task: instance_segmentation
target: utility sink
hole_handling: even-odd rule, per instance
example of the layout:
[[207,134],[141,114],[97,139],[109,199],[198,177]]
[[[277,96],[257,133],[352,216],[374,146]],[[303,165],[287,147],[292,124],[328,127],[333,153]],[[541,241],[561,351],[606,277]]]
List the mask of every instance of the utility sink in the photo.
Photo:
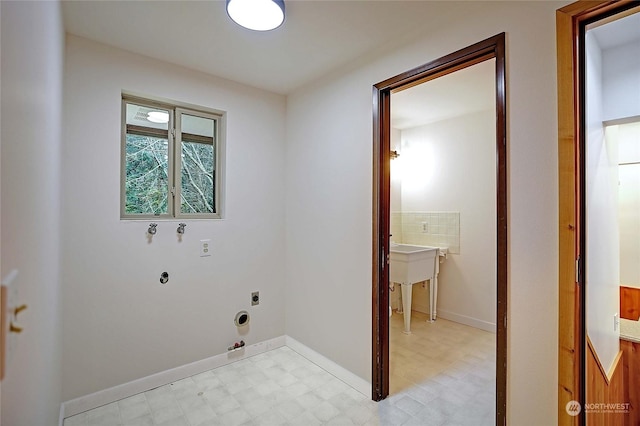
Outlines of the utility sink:
[[434,276],[435,270],[434,266],[438,253],[438,247],[433,247],[398,244],[390,246],[390,261],[391,265],[390,274],[390,281],[398,283],[414,283],[429,280]]
[[436,318],[437,286],[437,278],[439,271],[440,258],[446,254],[446,249],[441,249],[437,247],[424,246],[400,244],[391,244],[389,260],[390,266],[390,283],[397,283],[401,284],[402,296],[402,310],[404,314],[404,333],[410,334],[412,285],[420,282],[429,281],[430,285],[429,295],[430,299],[429,304],[430,308],[429,319],[432,323]]

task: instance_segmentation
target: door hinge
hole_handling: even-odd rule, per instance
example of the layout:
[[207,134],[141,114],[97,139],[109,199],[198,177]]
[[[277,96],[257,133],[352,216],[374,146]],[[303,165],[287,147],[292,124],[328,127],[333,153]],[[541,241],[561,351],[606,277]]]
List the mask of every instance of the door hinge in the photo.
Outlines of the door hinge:
[[173,198],[174,196],[175,198],[176,192],[176,188],[174,187],[172,187],[170,191]]
[[580,284],[581,282],[581,257],[578,257],[575,262],[575,279],[576,283]]
[[176,130],[177,129],[173,128],[171,130],[171,134],[174,138],[176,135]]

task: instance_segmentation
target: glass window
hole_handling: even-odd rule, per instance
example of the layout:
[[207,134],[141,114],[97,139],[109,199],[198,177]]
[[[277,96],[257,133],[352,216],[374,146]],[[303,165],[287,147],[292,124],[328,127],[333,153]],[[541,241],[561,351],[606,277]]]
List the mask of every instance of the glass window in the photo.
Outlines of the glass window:
[[215,145],[216,123],[215,119],[180,110],[178,114],[181,121],[179,136],[180,142],[180,213],[187,214],[213,213],[216,211],[215,194]]
[[122,194],[121,217],[127,219],[159,217],[175,218],[221,218],[219,190],[220,180],[219,144],[218,139],[220,115],[137,99],[123,97],[123,125]]

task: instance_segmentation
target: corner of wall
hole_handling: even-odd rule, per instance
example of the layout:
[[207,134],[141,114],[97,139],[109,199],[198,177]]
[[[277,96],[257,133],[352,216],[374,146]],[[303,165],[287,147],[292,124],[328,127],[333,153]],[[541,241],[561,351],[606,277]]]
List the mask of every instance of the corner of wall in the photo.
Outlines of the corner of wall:
[[2,215],[1,231],[3,252],[1,269],[3,278],[11,271],[19,271],[12,285],[14,303],[25,304],[28,308],[18,317],[25,332],[11,334],[6,376],[3,382],[1,421],[6,424],[53,424],[58,417],[61,399],[61,317],[59,261],[60,186],[59,181],[62,117],[62,102],[64,34],[60,2],[0,2],[2,25],[2,142]]

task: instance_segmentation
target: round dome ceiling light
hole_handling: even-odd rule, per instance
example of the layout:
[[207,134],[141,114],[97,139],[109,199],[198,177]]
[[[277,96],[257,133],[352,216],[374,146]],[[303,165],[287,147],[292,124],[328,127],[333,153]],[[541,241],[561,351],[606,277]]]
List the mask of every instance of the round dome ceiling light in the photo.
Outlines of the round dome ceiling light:
[[272,30],[281,26],[285,18],[285,6],[283,0],[226,0],[226,9],[229,16],[234,22],[245,28],[257,31],[265,31]]

